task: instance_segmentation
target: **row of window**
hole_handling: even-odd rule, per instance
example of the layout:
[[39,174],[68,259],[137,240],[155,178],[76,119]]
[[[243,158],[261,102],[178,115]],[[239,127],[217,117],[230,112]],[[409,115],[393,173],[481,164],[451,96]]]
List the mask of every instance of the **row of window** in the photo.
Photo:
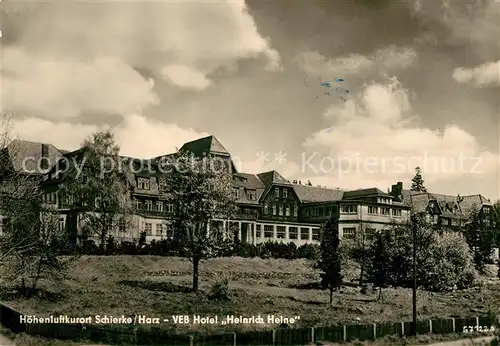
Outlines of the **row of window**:
[[[309,240],[309,228],[288,227],[288,239],[295,240]],[[262,229],[261,225],[256,225],[256,237],[261,238],[274,239],[274,225],[264,225],[264,228]],[[276,226],[276,239],[286,239],[286,226]],[[316,241],[320,241],[320,229],[314,228],[316,229],[312,229],[312,240]]]
[[152,235],[160,236],[173,237],[173,231],[172,227],[170,227],[164,224],[160,223],[154,224],[155,226],[155,234],[153,234],[153,224],[151,223],[144,223],[144,232],[145,232],[147,236],[154,236]]
[[144,204],[144,210],[149,211],[162,212],[166,211],[168,213],[173,213],[174,211],[174,205],[170,203],[165,204],[161,201],[156,201],[154,205],[152,200],[145,200],[142,204],[141,202],[140,200],[134,200],[135,208],[136,210],[140,210],[142,209],[142,205],[143,203]]
[[[356,228],[354,227],[346,227],[342,229],[343,234],[343,238],[348,239],[355,239],[356,237]],[[373,240],[376,233],[376,229],[372,228],[366,228],[365,231],[365,238],[368,242],[369,241]]]
[[[298,205],[287,205],[289,204],[282,205],[272,204],[271,207],[271,215],[276,216],[289,216],[293,215],[295,217],[299,216],[298,215]],[[269,215],[270,213],[270,209],[268,204],[264,204],[264,215]]]
[[[337,206],[332,206],[320,207],[310,208],[305,210],[305,215],[308,217],[316,217],[336,215],[337,213]],[[383,207],[376,207],[368,206],[368,214],[379,215],[391,216],[391,208]],[[358,206],[352,204],[350,205],[342,205],[340,208],[340,212],[343,214],[358,214]],[[402,214],[401,209],[392,209],[392,216],[401,216]]]
[[[274,192],[275,190],[275,197],[279,198],[281,197],[286,199],[287,197],[288,199],[288,190],[287,188],[283,188],[275,187]],[[280,191],[282,191],[281,195],[280,192]]]
[[[140,177],[138,178],[137,179],[137,188],[143,190],[150,190],[152,189],[151,182],[151,178],[142,178]],[[158,190],[161,191],[167,191],[167,188],[165,180],[160,178],[159,180],[158,178]],[[154,177],[152,177],[153,180],[156,181]]]
[[[257,198],[257,194],[255,189],[246,189],[245,187],[244,191],[245,190],[246,199],[249,200],[256,200]],[[233,196],[235,199],[239,199],[240,197],[240,189],[235,187],[234,189],[233,187]]]

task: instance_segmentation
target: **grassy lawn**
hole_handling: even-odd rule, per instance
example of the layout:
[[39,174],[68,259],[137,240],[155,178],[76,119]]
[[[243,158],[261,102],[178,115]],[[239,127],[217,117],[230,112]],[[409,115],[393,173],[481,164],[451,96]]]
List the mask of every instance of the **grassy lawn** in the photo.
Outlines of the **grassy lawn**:
[[[304,260],[219,258],[201,263],[200,293],[187,292],[191,282],[190,272],[191,266],[189,261],[181,258],[146,256],[105,256],[100,257],[81,257],[73,266],[68,279],[59,284],[41,283],[40,287],[49,292],[45,298],[33,297],[29,299],[16,298],[4,292],[2,301],[26,314],[48,315],[91,316],[97,315],[130,316],[137,314],[171,319],[171,315],[241,315],[245,316],[274,314],[286,317],[300,316],[297,326],[303,327],[317,325],[364,323],[411,320],[411,290],[401,289],[388,289],[384,291],[383,301],[376,302],[376,294],[362,295],[358,288],[348,286],[334,296],[334,306],[329,306],[327,292],[313,288],[320,274],[312,268],[312,262]],[[482,286],[464,291],[459,291],[448,294],[437,294],[419,291],[418,300],[419,318],[423,319],[483,315],[489,313],[500,314],[500,285],[498,280],[483,278]],[[271,328],[277,325],[209,325],[175,324],[170,322],[159,324],[160,328],[181,332],[194,331],[211,331]],[[207,293],[213,281],[225,275],[230,279],[231,300],[227,302],[215,302],[207,299]],[[349,270],[346,274],[348,281],[354,274]]]

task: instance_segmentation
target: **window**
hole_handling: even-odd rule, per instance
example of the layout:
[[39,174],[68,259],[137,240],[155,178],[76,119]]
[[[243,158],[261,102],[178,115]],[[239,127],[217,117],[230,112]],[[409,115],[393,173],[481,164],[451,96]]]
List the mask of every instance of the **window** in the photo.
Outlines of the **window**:
[[285,207],[285,214],[286,216],[290,216],[290,207],[291,206],[287,205]]
[[152,224],[150,223],[145,223],[145,231],[147,236],[152,236]]
[[400,217],[402,216],[402,210],[398,209],[394,209],[392,210],[393,216]]
[[298,205],[295,205],[293,209],[293,214],[296,218],[298,215]]
[[275,215],[277,214],[277,206],[276,205],[272,205],[272,214]]
[[138,178],[137,185],[139,189],[148,190],[150,189],[150,180],[147,178]]
[[283,205],[279,205],[279,216],[283,216]]
[[161,236],[163,233],[163,229],[164,227],[163,226],[165,225],[161,224],[156,224],[156,234],[157,236]]
[[138,210],[142,209],[141,208],[141,202],[138,200],[134,200],[135,209]]
[[315,241],[320,241],[320,230],[319,228],[315,228],[313,229],[312,230],[312,240]]
[[310,216],[310,209],[305,209],[305,216],[308,217]]
[[277,226],[277,238],[280,239],[284,239],[286,236],[286,226]]
[[246,190],[246,195],[248,200],[256,200],[256,190]]
[[267,215],[269,214],[269,208],[268,204],[265,204],[264,207],[264,214]]
[[167,213],[173,213],[174,211],[174,205],[169,203],[169,204],[166,205]]
[[303,240],[309,240],[309,228],[300,228],[300,239]]
[[146,200],[145,203],[145,209],[148,211],[152,211],[152,201],[150,200]]
[[156,204],[156,210],[159,212],[163,212],[163,202],[161,201],[157,201]]
[[262,232],[261,225],[256,225],[256,238],[262,238]]
[[368,214],[378,214],[378,207],[370,206],[368,206]]
[[318,214],[320,217],[324,216],[324,209],[323,207],[319,207],[318,210]]
[[331,209],[331,215],[337,215],[338,211],[337,206],[332,206]]
[[233,197],[237,199],[239,198],[239,188],[233,188]]
[[159,178],[158,183],[158,190],[162,192],[166,191],[167,189],[165,178]]
[[357,206],[353,205],[342,205],[341,208],[341,212],[345,214],[356,214],[357,212]]
[[365,233],[365,239],[369,242],[373,241],[376,233],[376,229],[372,228],[366,228]]
[[119,232],[126,232],[126,223],[124,219],[122,219],[124,218],[120,219],[119,224],[118,223]]
[[351,227],[347,228],[343,228],[343,237],[347,239],[354,239],[356,234],[356,228],[354,227]]
[[285,187],[283,190],[283,198],[287,198],[287,193],[288,191]]
[[277,187],[275,187],[275,197],[278,197],[278,199],[280,195],[279,192],[279,188]]
[[380,208],[380,214],[383,215],[390,215],[390,208],[389,208],[384,207]]
[[267,238],[274,238],[274,226],[270,225],[264,225],[264,237]]
[[59,218],[58,227],[59,225],[59,231],[61,232],[65,230],[65,219],[63,218]]
[[318,216],[318,208],[312,208],[311,212],[312,210],[312,212],[311,216],[314,217]]
[[173,238],[174,234],[174,230],[172,226],[170,225],[166,225],[165,230],[166,228],[166,237],[171,238]]
[[289,227],[289,239],[298,239],[298,228],[296,227]]

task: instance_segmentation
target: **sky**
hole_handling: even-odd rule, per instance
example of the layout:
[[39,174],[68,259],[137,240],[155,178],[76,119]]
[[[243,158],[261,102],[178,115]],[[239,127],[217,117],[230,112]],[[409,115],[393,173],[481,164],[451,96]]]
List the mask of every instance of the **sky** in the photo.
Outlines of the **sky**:
[[214,134],[231,154],[240,172],[257,173],[274,169],[290,180],[311,181],[313,185],[350,189],[377,187],[384,191],[400,180],[408,189],[416,166],[420,166],[428,191],[456,195],[480,193],[496,201],[500,195],[500,1],[447,1],[437,0],[394,2],[378,0],[328,1],[310,0],[153,2],[139,1],[60,1],[29,3],[4,0],[2,4],[1,37],[1,103],[3,111],[13,115],[13,135],[22,139],[50,143],[61,149],[73,150],[92,132],[112,128],[123,155],[149,158],[173,152],[186,141]]

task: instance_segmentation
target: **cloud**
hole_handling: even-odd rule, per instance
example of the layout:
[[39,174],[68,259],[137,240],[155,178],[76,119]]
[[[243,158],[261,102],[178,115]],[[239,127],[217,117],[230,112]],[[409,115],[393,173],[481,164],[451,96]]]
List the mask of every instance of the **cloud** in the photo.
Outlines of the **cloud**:
[[[123,3],[104,1],[76,2],[66,0],[40,4],[10,4],[5,9],[16,14],[9,23],[13,42],[3,48],[3,97],[4,107],[50,118],[75,117],[84,112],[113,113],[124,114],[140,112],[147,107],[159,103],[153,87],[139,71],[145,71],[151,75],[183,88],[201,90],[211,85],[210,74],[215,71],[233,66],[235,61],[263,56],[269,61],[264,67],[269,70],[280,70],[280,54],[271,48],[269,40],[261,36],[243,0],[235,1],[199,2],[157,2],[135,1]],[[21,16],[29,25],[18,24],[16,16]]]
[[338,76],[343,76],[366,72],[372,70],[378,69],[385,72],[395,69],[406,69],[414,63],[417,57],[416,52],[410,48],[400,48],[393,45],[380,49],[367,56],[356,54],[329,59],[316,51],[309,51],[301,53],[297,58],[305,72],[311,75],[315,75],[330,74]]
[[[110,130],[115,134],[115,138],[121,149],[120,154],[126,156],[145,158],[150,158],[174,152],[179,147],[186,142],[209,135],[194,130],[181,128],[176,125],[150,121],[141,115],[130,115],[125,117],[123,122]],[[61,149],[72,150],[79,148],[82,141],[95,132],[106,128],[94,125],[76,124],[65,122],[54,122],[37,118],[28,118],[21,120],[17,119],[13,120],[13,132],[15,136],[22,139],[50,143]]]
[[421,166],[427,180],[431,183],[459,177],[474,177],[497,172],[499,167],[499,155],[483,149],[472,135],[459,127],[451,124],[442,130],[434,130],[420,126],[417,121],[418,117],[411,109],[408,93],[396,78],[391,78],[387,84],[369,84],[361,94],[340,106],[331,107],[325,111],[325,117],[332,122],[330,128],[315,133],[304,142],[305,151],[300,159],[301,164],[300,175],[309,178],[315,175],[323,184],[340,186],[344,188],[356,188],[372,186],[382,187],[403,179],[408,180],[413,176],[415,166]]
[[473,68],[456,68],[453,72],[452,78],[460,83],[468,83],[480,88],[484,87],[495,86],[500,86],[500,59],[499,61],[487,63]]

